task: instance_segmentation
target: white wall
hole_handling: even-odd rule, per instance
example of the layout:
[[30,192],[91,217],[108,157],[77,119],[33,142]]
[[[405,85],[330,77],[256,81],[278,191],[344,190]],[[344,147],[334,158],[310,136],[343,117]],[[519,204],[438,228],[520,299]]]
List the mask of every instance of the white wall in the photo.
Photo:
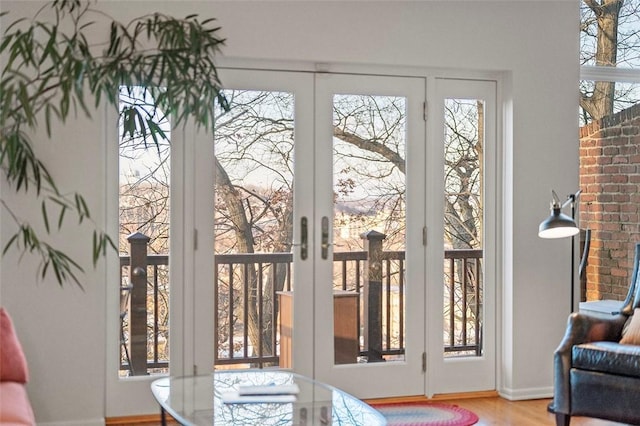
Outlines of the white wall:
[[[578,178],[577,86],[578,78],[578,0],[564,1],[491,2],[487,1],[358,2],[187,2],[103,2],[99,5],[117,18],[123,20],[156,10],[180,16],[193,12],[217,17],[227,40],[222,63],[259,60],[430,68],[444,68],[500,72],[506,109],[504,134],[505,176],[503,246],[504,268],[499,290],[504,308],[501,312],[502,342],[500,392],[511,399],[550,395],[552,387],[551,354],[561,338],[569,309],[569,241],[548,241],[537,239],[537,225],[547,216],[551,188],[563,195],[577,190]],[[0,267],[0,302],[13,315],[26,351],[32,375],[29,391],[39,423],[86,424],[99,421],[105,414],[105,291],[104,267],[94,270],[90,265],[90,238],[82,236],[83,228],[70,227],[58,242],[85,265],[84,292],[70,285],[61,290],[51,278],[37,283],[34,263],[25,257],[19,265],[13,253],[3,258]],[[38,151],[45,153],[47,165],[63,187],[80,191],[88,197],[96,222],[104,223],[103,124],[99,114],[93,123],[73,123],[61,129],[60,138],[53,146],[45,141]],[[2,10],[28,14],[35,8],[32,2],[2,1]],[[10,221],[3,210],[0,231],[6,240]],[[12,198],[3,186],[2,199]]]

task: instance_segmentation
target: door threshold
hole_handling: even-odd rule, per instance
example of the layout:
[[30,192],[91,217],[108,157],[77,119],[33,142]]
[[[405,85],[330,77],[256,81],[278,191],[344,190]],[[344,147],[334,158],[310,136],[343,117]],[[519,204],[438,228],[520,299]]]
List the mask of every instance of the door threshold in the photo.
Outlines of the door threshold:
[[424,395],[403,396],[383,398],[365,399],[364,401],[369,404],[399,403],[406,402],[421,402],[428,401],[432,402],[437,401],[481,398],[498,397],[499,395],[496,390],[491,390],[489,391],[481,391],[443,394],[436,394],[430,398]]

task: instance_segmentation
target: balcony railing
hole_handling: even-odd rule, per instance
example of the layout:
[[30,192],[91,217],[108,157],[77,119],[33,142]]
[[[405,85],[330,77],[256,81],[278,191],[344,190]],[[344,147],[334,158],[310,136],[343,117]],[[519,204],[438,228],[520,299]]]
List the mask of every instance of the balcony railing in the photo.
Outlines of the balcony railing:
[[[280,362],[280,333],[278,293],[295,291],[291,253],[247,253],[215,255],[215,316],[217,323],[215,342],[215,365],[262,367],[276,365]],[[375,362],[404,356],[404,327],[405,291],[405,255],[404,251],[382,251],[383,234],[372,232],[365,235],[365,251],[334,252],[333,290],[351,292],[355,295],[358,350],[358,362]],[[122,346],[121,369],[123,375],[142,375],[168,368],[168,302],[170,287],[168,283],[168,256],[146,254],[148,238],[140,234],[130,235],[131,255],[120,257],[124,301],[121,329]],[[482,281],[481,266],[482,250],[445,250],[444,310],[443,351],[450,354],[480,355],[482,351]]]

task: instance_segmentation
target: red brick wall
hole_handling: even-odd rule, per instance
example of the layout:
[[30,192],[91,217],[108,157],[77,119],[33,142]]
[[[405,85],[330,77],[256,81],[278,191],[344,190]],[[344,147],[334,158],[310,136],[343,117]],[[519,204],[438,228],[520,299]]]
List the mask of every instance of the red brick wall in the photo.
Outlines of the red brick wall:
[[580,187],[583,191],[579,200],[579,226],[583,229],[590,228],[592,232],[590,255],[588,261],[586,284],[586,300],[596,300],[607,299],[622,300],[626,294],[631,276],[635,244],[640,242],[640,103],[628,109],[589,124],[580,129]]

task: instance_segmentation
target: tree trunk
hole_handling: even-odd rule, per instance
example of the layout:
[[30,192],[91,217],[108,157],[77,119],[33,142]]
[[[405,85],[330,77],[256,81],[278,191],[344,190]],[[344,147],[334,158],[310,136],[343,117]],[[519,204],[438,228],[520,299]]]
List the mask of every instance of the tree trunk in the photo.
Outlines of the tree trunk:
[[[584,0],[586,5],[593,11],[597,19],[598,24],[597,43],[595,61],[597,66],[606,66],[615,67],[617,62],[618,28],[619,14],[624,0],[602,0],[600,4],[595,0]],[[581,94],[580,105],[591,117],[591,119],[596,120],[612,114],[613,112],[615,93],[615,83],[599,81],[595,83],[593,94],[589,96]]]
[[[288,265],[284,264],[274,265],[275,272],[272,270],[268,277],[263,291],[264,297],[264,307],[263,316],[264,320],[263,329],[263,340],[266,344],[264,348],[264,353],[268,354],[275,355],[275,349],[272,345],[273,340],[272,338],[276,326],[275,321],[278,312],[276,303],[277,299],[274,299],[274,294],[284,289],[284,285],[287,275]],[[278,237],[273,249],[274,252],[278,252],[287,253],[291,251],[291,244],[293,236],[293,196],[288,201],[286,209],[279,224]]]
[[[216,158],[215,162],[216,172],[216,186],[227,207],[231,221],[233,222],[237,245],[237,253],[254,253],[254,241],[251,226],[247,218],[240,194],[233,185],[228,175]],[[240,283],[247,283],[246,289],[248,301],[247,310],[247,324],[249,338],[251,343],[255,350],[259,350],[261,338],[261,333],[259,325],[258,292],[258,275],[254,265],[249,265],[240,272],[241,278]],[[233,342],[229,343],[233,348]]]

